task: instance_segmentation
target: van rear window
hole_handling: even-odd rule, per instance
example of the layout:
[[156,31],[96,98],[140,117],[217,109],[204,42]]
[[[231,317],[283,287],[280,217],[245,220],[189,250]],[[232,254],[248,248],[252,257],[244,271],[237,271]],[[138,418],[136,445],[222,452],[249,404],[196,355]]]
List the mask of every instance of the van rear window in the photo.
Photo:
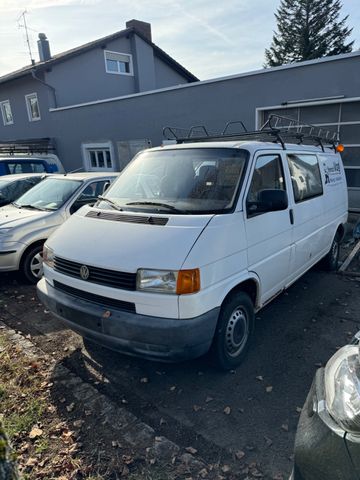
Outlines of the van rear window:
[[7,169],[9,174],[34,173],[42,173],[46,172],[46,168],[44,162],[40,161],[36,162],[37,161],[30,161],[24,160],[26,161],[12,161],[6,162]]
[[316,155],[289,154],[287,157],[289,166],[293,189],[295,202],[300,202],[323,194],[323,188],[320,170],[318,160]]

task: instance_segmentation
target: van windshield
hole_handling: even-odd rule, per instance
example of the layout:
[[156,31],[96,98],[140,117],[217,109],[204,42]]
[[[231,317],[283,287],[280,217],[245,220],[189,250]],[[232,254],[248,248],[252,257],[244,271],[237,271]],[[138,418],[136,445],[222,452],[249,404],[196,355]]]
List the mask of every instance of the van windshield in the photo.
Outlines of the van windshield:
[[[172,213],[224,213],[232,208],[242,177],[248,154],[246,150],[227,148],[200,148],[178,149],[174,148],[154,151],[145,151],[140,153],[129,165],[106,193],[106,197],[124,210],[144,210],[148,212],[168,211]],[[102,201],[97,205],[103,208],[112,208],[109,202]]]

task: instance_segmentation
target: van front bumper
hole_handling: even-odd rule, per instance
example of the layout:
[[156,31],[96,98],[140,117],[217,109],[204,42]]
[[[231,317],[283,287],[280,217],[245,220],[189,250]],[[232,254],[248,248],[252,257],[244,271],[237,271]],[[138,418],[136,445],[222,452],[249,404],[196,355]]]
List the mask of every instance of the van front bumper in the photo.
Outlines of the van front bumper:
[[220,308],[216,308],[200,316],[190,319],[180,319],[162,318],[123,311],[115,308],[109,308],[57,290],[43,278],[38,282],[37,291],[40,301],[56,316],[72,329],[84,337],[104,346],[126,354],[168,362],[176,362],[198,357],[206,353],[210,348],[215,331]]

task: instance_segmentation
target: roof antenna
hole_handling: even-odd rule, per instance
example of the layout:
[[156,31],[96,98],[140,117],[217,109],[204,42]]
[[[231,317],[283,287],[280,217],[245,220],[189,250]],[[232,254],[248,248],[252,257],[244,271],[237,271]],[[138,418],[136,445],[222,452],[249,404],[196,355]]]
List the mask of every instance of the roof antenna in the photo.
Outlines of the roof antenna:
[[[31,48],[29,38],[28,29],[26,21],[26,14],[28,13],[27,10],[24,10],[20,16],[19,16],[17,21],[18,23],[18,27],[21,28],[25,28],[26,40],[28,47],[31,64],[34,65],[35,63],[35,61],[32,56]],[[23,24],[21,24],[19,23],[21,18],[23,19]]]

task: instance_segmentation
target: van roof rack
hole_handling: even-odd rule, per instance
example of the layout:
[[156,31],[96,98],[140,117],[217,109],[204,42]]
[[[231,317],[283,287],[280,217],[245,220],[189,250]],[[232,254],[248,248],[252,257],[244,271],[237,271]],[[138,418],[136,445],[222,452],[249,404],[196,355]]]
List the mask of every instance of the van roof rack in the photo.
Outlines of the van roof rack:
[[4,141],[0,141],[0,155],[6,155],[25,154],[29,155],[38,154],[47,154],[55,151],[55,147],[53,139],[47,138],[38,138],[40,139],[35,139]]
[[179,144],[183,143],[196,142],[239,140],[239,141],[254,140],[258,141],[280,143],[283,149],[286,149],[286,143],[305,144],[318,146],[324,151],[325,146],[330,146],[335,149],[339,141],[339,137],[338,132],[334,132],[309,124],[301,123],[293,119],[275,114],[271,114],[266,122],[259,130],[253,131],[248,131],[242,121],[233,121],[226,124],[224,129],[220,132],[209,132],[207,128],[203,125],[194,126],[188,129],[166,126],[163,130],[163,136],[168,140],[174,140]]

